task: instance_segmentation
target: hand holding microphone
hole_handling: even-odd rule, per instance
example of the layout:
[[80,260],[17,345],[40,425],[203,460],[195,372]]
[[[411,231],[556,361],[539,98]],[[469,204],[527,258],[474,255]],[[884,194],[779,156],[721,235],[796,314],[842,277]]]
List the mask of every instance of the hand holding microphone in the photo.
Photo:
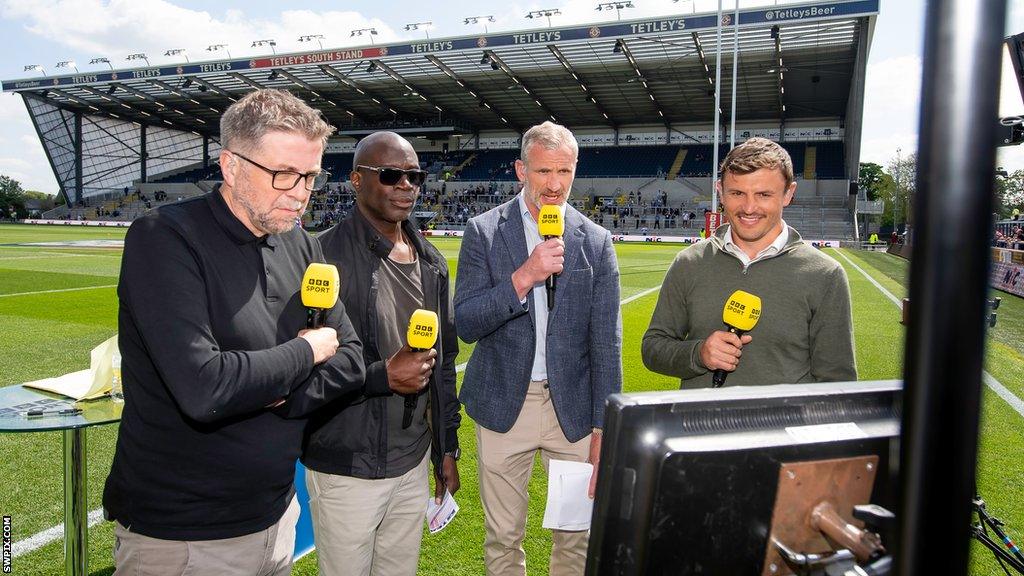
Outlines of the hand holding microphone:
[[315,365],[323,362],[332,357],[336,352],[338,346],[337,331],[333,328],[323,326],[326,312],[335,306],[338,299],[340,283],[338,269],[333,265],[318,263],[310,263],[302,279],[301,295],[302,303],[307,309],[307,329],[300,331],[298,335],[309,343],[313,351]]
[[713,387],[721,387],[725,382],[728,372],[734,371],[738,365],[742,347],[753,339],[746,333],[753,329],[761,314],[761,298],[738,289],[727,299],[723,312],[723,321],[728,331],[714,331],[702,344],[700,351],[701,360],[705,367],[714,371],[712,382]]
[[439,321],[436,312],[417,308],[411,315],[407,332],[407,344],[387,361],[387,371],[390,389],[405,396],[402,429],[408,428],[412,422],[419,392],[426,386],[435,363],[436,351],[432,348],[437,339]]
[[436,351],[432,348],[437,339],[438,327],[438,318],[435,312],[419,309],[411,314],[407,336],[407,343],[387,361],[386,368],[390,390],[400,394],[415,394],[426,386],[435,363]]
[[561,251],[558,263],[558,270],[548,275],[545,281],[547,293],[547,304],[549,310],[553,309],[557,282],[557,275],[561,273],[562,265],[564,261],[564,245],[561,241],[564,231],[564,220],[561,206],[546,204],[540,207],[538,218],[538,230],[541,236],[548,240],[556,238],[559,240]]

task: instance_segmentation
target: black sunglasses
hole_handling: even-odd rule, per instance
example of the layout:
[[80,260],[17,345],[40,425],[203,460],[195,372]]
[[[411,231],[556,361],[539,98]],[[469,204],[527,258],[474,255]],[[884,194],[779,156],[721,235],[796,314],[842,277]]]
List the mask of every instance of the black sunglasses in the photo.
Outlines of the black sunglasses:
[[425,182],[428,175],[427,171],[417,169],[405,170],[389,167],[360,165],[356,165],[356,169],[365,169],[377,172],[381,184],[392,186],[396,185],[400,182],[403,175],[406,177],[410,185],[420,187]]

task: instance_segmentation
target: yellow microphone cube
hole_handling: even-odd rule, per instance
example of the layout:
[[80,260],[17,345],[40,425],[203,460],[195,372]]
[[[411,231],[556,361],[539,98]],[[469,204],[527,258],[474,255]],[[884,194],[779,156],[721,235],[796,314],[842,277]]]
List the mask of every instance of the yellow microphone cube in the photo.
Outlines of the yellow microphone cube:
[[311,263],[307,268],[302,279],[301,296],[303,305],[308,308],[325,309],[333,308],[337,302],[340,291],[339,271],[335,265],[320,263]]
[[426,350],[432,348],[437,340],[438,334],[439,319],[436,313],[432,311],[422,309],[418,309],[413,312],[410,318],[407,335],[408,344],[410,348],[420,350]]
[[748,332],[754,328],[761,314],[762,303],[759,297],[741,290],[737,290],[729,297],[723,310],[723,323],[741,332]]
[[542,237],[562,236],[564,232],[564,224],[563,207],[550,204],[541,205],[538,216],[538,231]]

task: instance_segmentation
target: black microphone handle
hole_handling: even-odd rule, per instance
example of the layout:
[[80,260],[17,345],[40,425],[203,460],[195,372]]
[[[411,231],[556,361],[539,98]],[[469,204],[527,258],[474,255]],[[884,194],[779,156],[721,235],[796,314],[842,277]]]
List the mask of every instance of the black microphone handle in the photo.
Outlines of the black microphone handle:
[[547,278],[545,282],[547,294],[547,301],[548,309],[552,310],[554,306],[555,295],[557,280],[557,274],[553,274]]
[[[712,385],[713,388],[719,388],[723,386],[729,373],[722,369],[717,369],[713,372]],[[728,326],[728,331],[739,336],[743,336],[743,331],[738,330],[734,327]]]
[[[547,304],[549,311],[553,310],[555,299],[555,294],[557,282],[557,274],[552,274],[546,279],[545,283],[547,294]],[[544,236],[545,240],[559,237],[557,236]]]
[[325,310],[317,308],[307,307],[307,316],[306,327],[309,329],[316,329],[324,326],[324,315]]
[[[411,426],[415,408],[417,407],[419,393],[404,394],[404,408],[401,428],[406,429]],[[412,348],[413,352],[421,352],[425,351],[424,349]]]
[[712,385],[713,388],[719,388],[723,386],[726,380],[728,373],[722,369],[717,369],[713,372]]

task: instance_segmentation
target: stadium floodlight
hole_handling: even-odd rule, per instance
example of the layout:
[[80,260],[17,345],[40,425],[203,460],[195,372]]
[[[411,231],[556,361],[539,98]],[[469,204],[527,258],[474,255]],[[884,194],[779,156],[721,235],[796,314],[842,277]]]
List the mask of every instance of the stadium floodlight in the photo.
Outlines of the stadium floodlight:
[[37,70],[41,72],[44,77],[46,75],[45,71],[42,65],[36,64],[30,65],[24,65],[24,71],[28,71]]
[[487,34],[488,30],[487,23],[489,22],[493,23],[496,21],[494,15],[484,15],[480,16],[476,16],[468,17],[464,18],[464,24],[467,25],[474,24],[483,23],[485,34]]
[[313,34],[311,35],[303,35],[298,38],[298,42],[310,42],[316,40],[321,50],[323,49],[322,40],[326,38],[321,34]]
[[350,31],[350,38],[356,36],[362,36],[366,33],[369,33],[371,44],[372,46],[374,43],[373,36],[378,34],[377,30],[372,27],[368,28],[356,29]]
[[107,57],[98,57],[90,60],[89,64],[93,65],[102,63],[106,63],[112,71],[112,65]]
[[190,61],[187,55],[187,51],[184,49],[169,49],[163,54],[169,57],[171,56],[182,55],[185,59],[187,64]]
[[367,68],[366,69],[366,73],[371,73],[375,72],[378,68],[376,62],[371,61]]
[[427,21],[423,22],[419,22],[406,24],[403,28],[407,31],[418,30],[422,26],[424,30],[427,39],[429,39],[429,33],[428,28],[432,26],[432,21]]
[[527,13],[525,18],[531,19],[535,18],[546,17],[550,29],[551,25],[551,17],[553,16],[562,14],[559,9],[542,9],[538,10],[535,10]]
[[607,2],[599,4],[594,8],[598,11],[616,9],[617,20],[621,20],[621,10],[627,8],[633,8],[634,6],[631,1],[617,1],[613,2]]
[[146,66],[149,67],[150,63],[145,53],[136,53],[134,54],[129,54],[125,59],[129,61],[136,60],[142,60],[146,62]]
[[215,44],[207,47],[206,50],[211,52],[215,52],[224,49],[227,54],[229,59],[231,59],[231,55],[227,44]]
[[273,39],[264,39],[260,40],[253,41],[251,47],[257,47],[268,46],[272,49],[272,53],[276,55],[276,41]]
[[615,42],[613,49],[613,54],[621,53],[623,50],[624,45],[624,41],[621,39],[617,39]]
[[68,60],[66,61],[62,61],[55,64],[55,68],[65,68],[69,67],[74,68],[75,72],[80,73],[74,60]]

